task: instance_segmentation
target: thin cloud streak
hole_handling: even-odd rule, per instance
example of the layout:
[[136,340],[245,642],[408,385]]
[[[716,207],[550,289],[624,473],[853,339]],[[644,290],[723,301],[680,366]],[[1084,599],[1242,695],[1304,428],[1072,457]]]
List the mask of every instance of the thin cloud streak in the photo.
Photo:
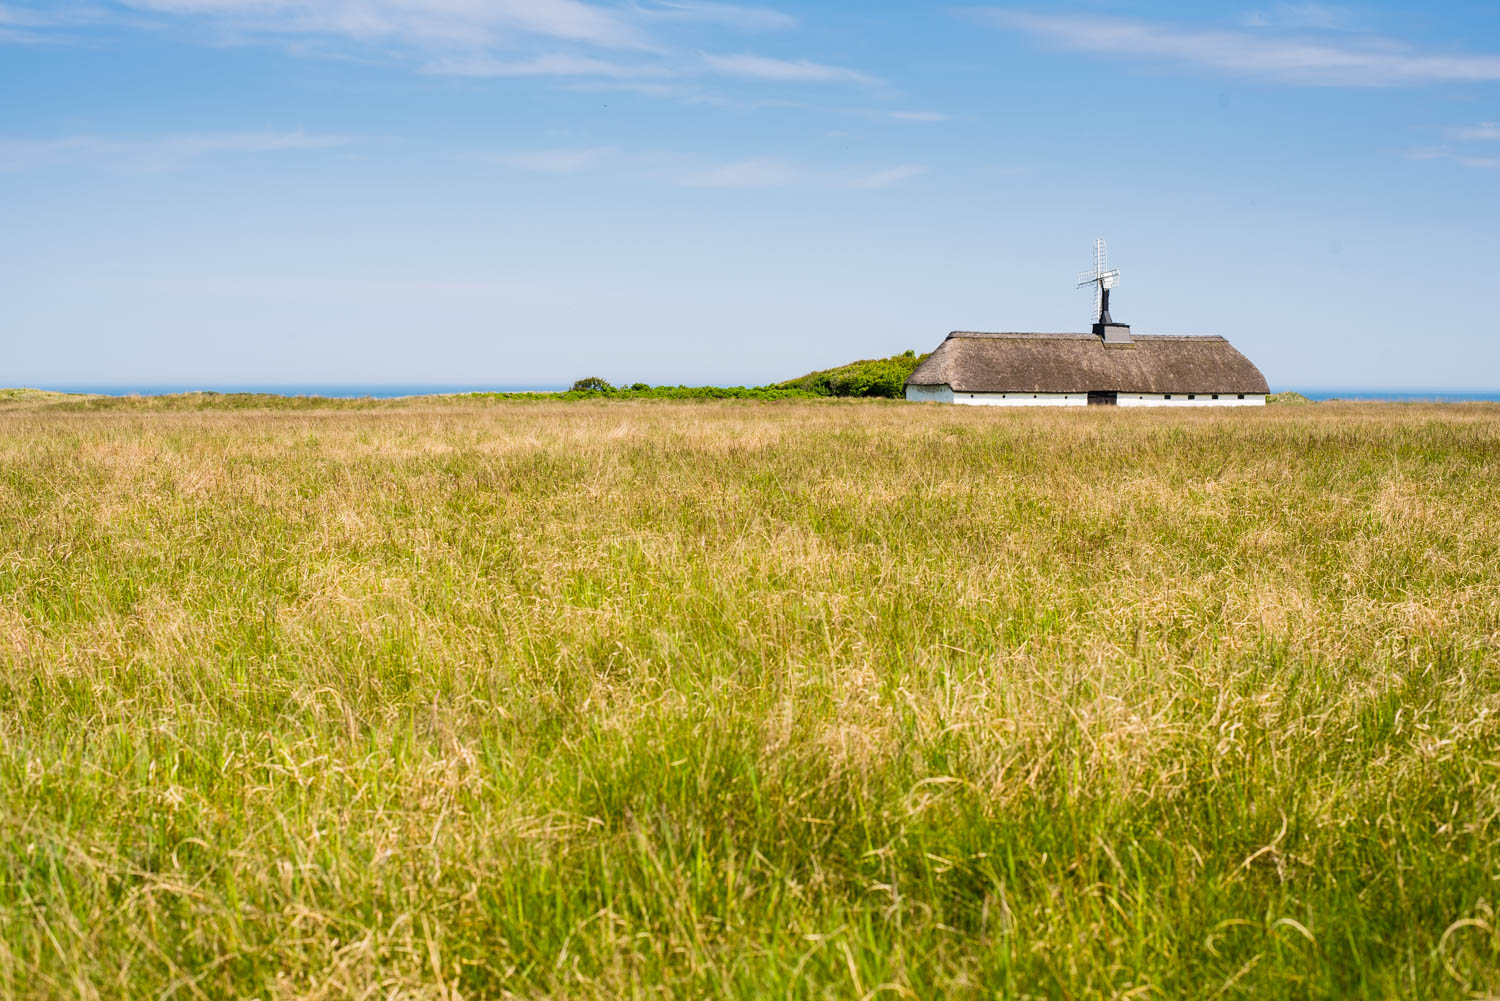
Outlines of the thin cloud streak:
[[[476,77],[566,76],[648,81],[695,76],[706,74],[779,83],[843,83],[874,84],[880,82],[867,75],[847,68],[819,64],[806,60],[792,61],[747,54],[729,56],[704,55],[697,64],[685,62],[673,65],[664,62],[626,63],[583,56],[551,55],[522,60],[505,60],[486,57],[445,58],[429,62],[425,68],[429,73]],[[678,97],[683,90],[648,85],[634,89],[649,95]],[[892,113],[913,120],[936,120],[927,112]]]
[[[474,78],[572,78],[577,80],[652,81],[719,78],[755,81],[775,85],[874,85],[881,82],[865,72],[808,59],[775,58],[750,52],[715,54],[667,45],[654,36],[654,30],[697,25],[742,32],[795,28],[797,17],[766,7],[695,0],[657,0],[653,3],[607,3],[600,0],[315,0],[118,0],[108,8],[67,3],[48,10],[37,0],[0,0],[0,43],[81,41],[67,29],[90,26],[190,30],[188,37],[213,44],[231,41],[276,45],[298,56],[335,58],[358,55],[406,63],[425,74]],[[701,104],[722,100],[697,88],[659,86],[642,92]]]
[[301,132],[282,133],[236,133],[174,136],[145,139],[121,139],[93,136],[75,136],[41,140],[29,139],[0,140],[0,171],[12,172],[66,165],[99,166],[131,170],[152,171],[178,169],[195,160],[209,156],[239,154],[243,155],[293,151],[325,150],[357,142],[351,137],[311,135]]
[[1343,6],[1315,3],[1277,3],[1264,10],[1252,11],[1243,18],[1243,23],[1250,27],[1304,30],[1352,32],[1364,30],[1364,22],[1353,10]]
[[859,177],[849,182],[847,186],[854,189],[870,190],[885,188],[925,173],[926,168],[920,165],[911,164],[898,166]]
[[748,160],[726,164],[706,170],[679,176],[676,181],[680,186],[710,188],[759,188],[784,186],[806,179],[806,174],[790,164],[780,160],[768,158],[756,158]]
[[719,75],[777,82],[824,82],[874,84],[880,82],[873,77],[851,69],[822,64],[806,60],[786,60],[744,53],[735,55],[706,55],[702,58],[706,66]]
[[1428,161],[1448,161],[1467,168],[1478,169],[1500,169],[1500,157],[1490,157],[1469,155],[1442,149],[1412,150],[1406,154],[1408,159]]
[[484,57],[445,58],[429,62],[423,69],[430,74],[478,78],[494,78],[552,76],[559,77],[597,77],[613,79],[646,79],[673,76],[673,70],[659,64],[629,64],[589,57],[566,55],[544,55],[528,59],[506,60]]
[[769,154],[710,165],[672,152],[630,152],[611,146],[586,147],[511,151],[475,154],[465,158],[514,170],[561,174],[608,170],[613,177],[668,184],[677,187],[711,189],[763,189],[799,186],[838,190],[874,190],[890,187],[925,173],[925,165],[903,164],[877,170],[853,168],[830,168],[809,166]]
[[1462,141],[1500,141],[1500,123],[1492,122],[1484,122],[1474,126],[1461,127],[1450,130],[1450,134],[1454,139]]
[[540,150],[494,154],[483,157],[486,161],[514,169],[553,173],[574,173],[600,164],[616,153],[612,147],[597,147],[593,148]]
[[663,20],[716,24],[745,31],[768,31],[792,29],[800,23],[797,17],[778,10],[764,7],[698,2],[662,2],[654,6],[636,8],[643,16]]
[[926,172],[923,165],[907,164],[871,172],[860,172],[803,167],[778,158],[759,157],[725,164],[705,170],[676,175],[673,182],[681,186],[703,188],[768,188],[798,185],[851,190],[875,190],[890,187]]
[[105,21],[107,16],[97,8],[82,6],[66,6],[44,10],[10,4],[0,4],[0,44],[31,45],[57,44],[64,41],[67,29],[83,28]]
[[611,9],[577,0],[488,0],[482,4],[449,0],[347,0],[336,4],[313,0],[121,0],[129,8],[154,13],[215,19],[241,31],[278,35],[325,35],[343,37],[360,42],[389,42],[481,48],[528,36],[620,49],[650,49],[645,33]]
[[1340,43],[1294,38],[1271,37],[1259,32],[1184,29],[1147,21],[1089,15],[1034,14],[1004,9],[986,8],[967,11],[979,23],[1028,34],[1067,50],[1113,54],[1178,63],[1198,68],[1308,85],[1365,87],[1408,86],[1452,82],[1486,82],[1500,80],[1500,55],[1441,54],[1422,52],[1394,40],[1371,37]]
[[45,10],[0,3],[0,28],[26,28],[39,29],[71,27],[99,22],[104,19],[104,14],[96,8],[81,6],[64,6]]

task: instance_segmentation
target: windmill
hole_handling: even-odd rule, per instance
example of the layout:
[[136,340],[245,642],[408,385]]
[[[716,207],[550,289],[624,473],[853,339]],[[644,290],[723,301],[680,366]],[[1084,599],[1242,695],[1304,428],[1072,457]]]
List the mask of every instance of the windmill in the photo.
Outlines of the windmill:
[[1093,287],[1095,294],[1092,321],[1096,324],[1109,325],[1113,323],[1109,311],[1109,292],[1119,284],[1120,271],[1108,267],[1106,245],[1104,239],[1100,238],[1095,241],[1093,269],[1089,271],[1080,272],[1077,288]]

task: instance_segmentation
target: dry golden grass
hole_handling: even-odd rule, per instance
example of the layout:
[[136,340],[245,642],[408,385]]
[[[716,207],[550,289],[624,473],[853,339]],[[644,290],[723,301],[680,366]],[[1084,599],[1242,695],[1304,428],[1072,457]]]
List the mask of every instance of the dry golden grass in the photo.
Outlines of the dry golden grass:
[[0,997],[351,997],[1472,997],[1500,993],[1500,406],[1322,405],[1261,411],[1025,413],[880,403],[428,402],[272,410],[20,397],[0,407]]

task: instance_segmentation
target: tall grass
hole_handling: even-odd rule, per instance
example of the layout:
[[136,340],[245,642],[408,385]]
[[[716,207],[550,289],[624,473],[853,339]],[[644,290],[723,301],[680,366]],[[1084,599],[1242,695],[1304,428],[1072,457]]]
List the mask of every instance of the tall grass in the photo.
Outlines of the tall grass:
[[504,403],[233,413],[16,404],[0,413],[0,996],[17,998],[1234,997],[1476,997],[1500,990],[1500,407],[1324,405],[1253,412],[1038,414],[894,404]]

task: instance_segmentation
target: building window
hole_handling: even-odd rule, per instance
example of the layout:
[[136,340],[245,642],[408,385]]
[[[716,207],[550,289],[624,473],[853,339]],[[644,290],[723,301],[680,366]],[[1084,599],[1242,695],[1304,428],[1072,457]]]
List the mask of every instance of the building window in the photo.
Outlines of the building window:
[[1211,398],[1215,400],[1219,399],[1219,394],[1212,394]]
[[1196,394],[1188,394],[1187,399],[1192,400],[1196,399]]
[[1172,399],[1172,394],[1165,394],[1162,399],[1168,400]]
[[1245,399],[1245,394],[1241,393],[1240,395],[1239,393],[1237,398],[1242,400]]

